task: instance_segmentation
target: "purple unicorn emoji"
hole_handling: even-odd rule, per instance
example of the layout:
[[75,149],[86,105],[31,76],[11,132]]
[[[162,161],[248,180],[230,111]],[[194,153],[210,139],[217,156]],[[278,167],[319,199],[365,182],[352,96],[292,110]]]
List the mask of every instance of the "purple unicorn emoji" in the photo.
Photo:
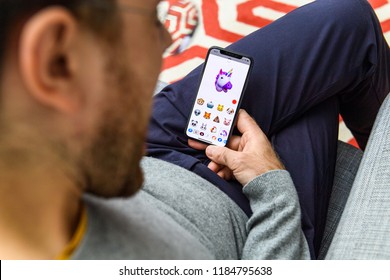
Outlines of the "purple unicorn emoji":
[[215,85],[217,91],[219,92],[223,91],[226,92],[232,88],[232,84],[230,81],[233,71],[233,69],[232,69],[228,72],[224,72],[221,68],[220,71],[216,78]]

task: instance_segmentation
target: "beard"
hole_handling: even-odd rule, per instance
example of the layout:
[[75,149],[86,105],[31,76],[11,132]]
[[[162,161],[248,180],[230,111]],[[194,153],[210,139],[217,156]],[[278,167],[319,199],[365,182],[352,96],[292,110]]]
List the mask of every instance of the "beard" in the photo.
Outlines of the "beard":
[[[138,191],[141,187],[143,182],[143,173],[140,167],[140,162],[144,154],[145,141],[148,121],[149,121],[151,101],[151,93],[144,91],[138,79],[119,61],[111,60],[107,68],[107,86],[106,91],[107,99],[102,106],[103,108],[99,114],[94,136],[87,147],[83,151],[81,157],[81,164],[83,172],[83,180],[87,185],[87,192],[103,197],[127,197],[132,195]],[[129,77],[134,77],[130,81]]]
[[143,142],[140,136],[133,132],[130,138],[128,133],[117,125],[121,121],[113,117],[106,117],[102,123],[98,133],[88,149],[83,152],[84,171],[84,179],[87,183],[87,191],[96,195],[104,197],[124,197],[131,196],[139,190],[143,181],[143,174],[140,167],[140,161],[143,155]]

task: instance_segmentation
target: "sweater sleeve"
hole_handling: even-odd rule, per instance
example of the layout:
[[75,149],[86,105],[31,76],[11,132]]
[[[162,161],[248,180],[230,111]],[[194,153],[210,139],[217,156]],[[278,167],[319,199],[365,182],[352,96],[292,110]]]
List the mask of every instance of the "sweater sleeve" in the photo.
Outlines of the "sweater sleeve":
[[274,170],[257,177],[246,185],[243,190],[245,195],[248,197],[253,213],[247,223],[248,237],[243,250],[242,259],[309,259],[310,257],[308,246],[301,228],[301,213],[297,194],[293,183],[289,173],[284,170]]

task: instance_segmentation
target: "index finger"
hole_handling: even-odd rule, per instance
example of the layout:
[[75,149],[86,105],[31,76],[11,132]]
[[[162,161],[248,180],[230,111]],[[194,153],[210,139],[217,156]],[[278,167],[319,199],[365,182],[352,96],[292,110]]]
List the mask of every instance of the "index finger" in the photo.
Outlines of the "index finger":
[[240,109],[239,114],[237,120],[237,127],[239,131],[243,134],[246,132],[261,132],[261,130],[257,123],[256,122],[244,109]]

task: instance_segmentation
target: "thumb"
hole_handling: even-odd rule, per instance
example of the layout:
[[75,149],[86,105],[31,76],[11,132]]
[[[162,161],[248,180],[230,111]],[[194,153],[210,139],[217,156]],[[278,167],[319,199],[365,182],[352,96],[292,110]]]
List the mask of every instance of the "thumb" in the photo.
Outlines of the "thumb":
[[234,153],[236,153],[236,152],[225,147],[220,147],[211,145],[206,148],[206,155],[213,161],[218,164],[224,165],[225,166],[229,166],[229,163],[232,158],[234,158]]

